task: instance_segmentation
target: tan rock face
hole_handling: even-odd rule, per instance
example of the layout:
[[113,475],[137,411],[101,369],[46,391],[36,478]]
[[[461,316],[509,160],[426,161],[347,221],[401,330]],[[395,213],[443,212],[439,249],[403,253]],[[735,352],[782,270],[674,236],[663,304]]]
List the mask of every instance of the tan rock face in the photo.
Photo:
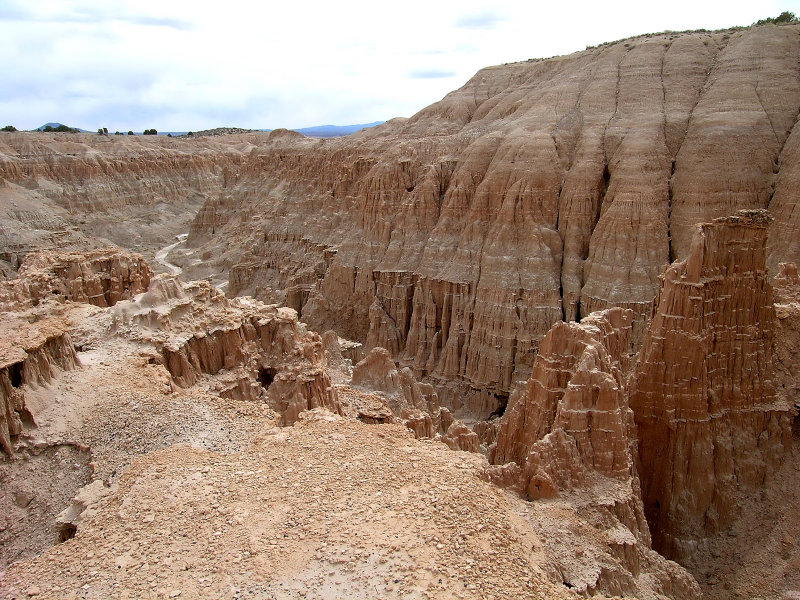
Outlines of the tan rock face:
[[25,392],[31,386],[40,386],[49,383],[58,370],[71,370],[78,366],[79,362],[65,324],[55,319],[47,319],[33,323],[5,312],[3,319],[0,347],[0,448],[7,454],[13,454],[13,440],[23,432],[23,424],[35,425],[35,409],[26,403]]
[[635,439],[632,414],[627,405],[621,360],[627,347],[633,313],[623,309],[611,309],[588,316],[580,323],[557,323],[544,338],[525,392],[511,407],[498,433],[496,446],[490,454],[490,461],[496,464],[515,462],[522,467],[522,488],[530,498],[557,496],[558,490],[584,484],[587,471],[595,471],[623,481],[634,478]]
[[149,259],[155,250],[169,243],[175,235],[186,232],[189,222],[206,199],[218,196],[231,181],[250,148],[247,135],[239,137],[236,143],[219,143],[215,137],[184,140],[162,136],[102,136],[83,134],[18,133],[3,136],[0,142],[0,208],[0,254],[16,267],[30,251],[46,248],[57,250],[72,247],[102,246],[94,238],[102,238],[128,248],[147,249]]
[[616,305],[634,310],[631,345],[640,345],[660,272],[676,257],[686,257],[692,225],[743,208],[780,207],[781,234],[770,242],[770,265],[796,254],[793,187],[797,158],[791,136],[800,103],[800,87],[796,76],[798,27],[759,27],[737,32],[649,36],[560,58],[485,68],[461,88],[408,120],[394,122],[342,140],[317,141],[277,135],[259,144],[223,196],[209,200],[193,225],[190,240],[222,268],[231,268],[231,293],[251,292],[289,303],[316,330],[334,329],[342,336],[387,349],[419,379],[436,383],[441,403],[483,418],[502,412],[514,383],[527,381],[540,342],[552,324]]
[[[0,216],[7,215],[7,230],[47,231],[50,238],[74,236],[73,224],[86,236],[98,234],[116,212],[125,216],[109,235],[115,242],[151,246],[153,242],[132,234],[127,219],[168,215],[149,229],[165,243],[173,223],[190,223],[184,266],[187,278],[228,276],[230,295],[247,294],[295,308],[316,331],[334,330],[343,337],[386,349],[418,378],[436,383],[442,403],[482,418],[501,413],[515,384],[527,380],[541,339],[556,320],[570,321],[614,305],[634,310],[632,344],[638,348],[663,267],[688,254],[693,224],[745,208],[770,208],[777,218],[768,246],[770,270],[785,260],[800,262],[795,191],[800,168],[796,119],[800,105],[798,26],[767,27],[725,32],[644,36],[567,56],[482,69],[462,87],[416,115],[337,140],[314,140],[286,132],[190,139],[106,139],[9,133],[0,142]],[[0,258],[15,267],[31,244],[19,235],[0,248]],[[24,212],[13,207],[20,199],[36,208]],[[74,217],[77,211],[89,214],[84,223]]]
[[0,283],[0,304],[7,309],[23,309],[38,305],[43,299],[55,297],[59,299],[90,304],[101,307],[108,307],[123,299],[128,299],[147,290],[153,273],[149,265],[140,255],[113,248],[107,248],[82,252],[65,252],[43,251],[29,254],[20,267],[16,279]]
[[689,556],[700,538],[724,528],[735,517],[738,494],[760,487],[768,473],[778,467],[791,440],[791,424],[788,406],[777,400],[773,367],[773,348],[775,332],[775,307],[765,263],[768,217],[763,211],[745,211],[697,227],[688,258],[669,267],[662,277],[662,284],[631,382],[630,404],[636,417],[641,463],[642,490],[656,548],[670,556]]
[[774,348],[774,358],[776,374],[776,389],[778,397],[794,405],[796,409],[800,407],[800,277],[795,263],[780,263],[779,271],[774,280],[774,290],[776,321]]
[[[556,562],[563,579],[581,583],[572,586],[580,593],[645,597],[649,593],[679,598],[698,598],[700,591],[691,576],[653,551],[641,495],[637,467],[637,442],[633,414],[628,406],[625,367],[634,313],[630,310],[615,308],[591,314],[578,323],[557,323],[544,337],[525,391],[512,397],[511,405],[497,434],[497,443],[490,448],[489,459],[494,464],[486,469],[485,478],[533,500],[546,499],[572,507],[600,532],[609,552],[616,557],[616,565],[592,573],[582,572],[573,559],[582,550],[561,551]],[[569,547],[566,535],[554,544]]]

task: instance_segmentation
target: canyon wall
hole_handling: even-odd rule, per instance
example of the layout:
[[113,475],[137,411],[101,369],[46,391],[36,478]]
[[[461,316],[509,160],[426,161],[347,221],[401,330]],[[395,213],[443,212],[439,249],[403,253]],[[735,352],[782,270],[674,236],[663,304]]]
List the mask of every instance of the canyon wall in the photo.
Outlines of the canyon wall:
[[215,138],[202,138],[190,143],[163,136],[104,136],[88,134],[36,133],[21,132],[0,134],[0,260],[16,269],[29,252],[42,249],[61,250],[105,246],[110,242],[146,254],[149,259],[155,250],[173,241],[174,236],[185,232],[192,217],[206,200],[221,193],[235,177],[238,167],[252,146],[245,135],[234,143],[218,143]]
[[[613,308],[591,314],[578,323],[558,323],[545,335],[524,392],[514,395],[489,454],[490,465],[485,474],[487,479],[516,491],[529,500],[553,499],[572,507],[588,521],[587,530],[598,529],[606,546],[598,554],[601,558],[605,552],[615,557],[597,572],[574,577],[578,593],[646,597],[698,598],[700,594],[695,581],[677,565],[656,554],[651,547],[651,535],[645,515],[639,478],[636,429],[633,413],[629,407],[625,373],[633,315],[630,309]],[[561,573],[571,573],[570,558],[558,555]],[[568,544],[560,539],[552,545]]]
[[70,370],[78,366],[79,362],[65,324],[57,319],[46,319],[32,324],[25,319],[5,313],[0,330],[3,334],[0,343],[0,449],[10,456],[14,453],[13,440],[23,432],[23,424],[35,425],[35,410],[26,403],[25,392],[29,387],[45,385],[50,382],[58,369]]
[[762,486],[767,476],[779,466],[791,443],[791,406],[777,395],[774,359],[776,319],[772,288],[766,267],[768,215],[763,211],[744,211],[697,226],[687,259],[674,263],[666,270],[631,381],[630,405],[634,412],[639,441],[640,473],[647,517],[653,532],[654,546],[665,555],[678,558],[690,555],[701,540],[725,528],[737,514],[738,497]]
[[[151,253],[191,220],[187,244],[170,255],[189,278],[228,277],[229,295],[246,294],[293,307],[315,330],[335,329],[342,337],[387,348],[419,379],[436,384],[443,405],[484,418],[503,412],[514,384],[527,381],[542,338],[554,322],[578,320],[593,311],[616,306],[633,310],[631,347],[639,348],[663,267],[689,253],[692,226],[743,208],[769,208],[777,219],[767,244],[768,265],[774,276],[779,262],[800,262],[795,188],[800,168],[797,119],[800,108],[800,27],[768,25],[737,30],[646,35],[554,58],[484,68],[462,87],[408,119],[396,119],[345,138],[313,140],[287,130],[197,139],[11,134],[0,135],[0,205],[8,218],[2,259],[14,268],[25,244],[21,231],[46,230],[65,239],[92,238],[118,214],[125,216],[108,233],[116,242]],[[36,208],[24,228],[21,200]]]
[[661,272],[672,260],[686,258],[693,225],[744,208],[771,208],[780,215],[768,244],[769,266],[797,258],[795,201],[791,194],[798,167],[795,126],[800,106],[800,27],[765,26],[736,31],[643,36],[561,57],[481,69],[465,86],[409,119],[399,119],[341,140],[312,141],[287,132],[274,132],[253,152],[227,195],[209,201],[192,224],[189,242],[211,260],[231,265],[230,293],[247,292],[292,305],[316,330],[335,329],[343,336],[386,348],[418,377],[436,383],[443,403],[485,418],[503,410],[514,383],[527,380],[541,339],[555,321],[578,319],[596,310],[618,305],[634,311],[631,347],[639,348]]

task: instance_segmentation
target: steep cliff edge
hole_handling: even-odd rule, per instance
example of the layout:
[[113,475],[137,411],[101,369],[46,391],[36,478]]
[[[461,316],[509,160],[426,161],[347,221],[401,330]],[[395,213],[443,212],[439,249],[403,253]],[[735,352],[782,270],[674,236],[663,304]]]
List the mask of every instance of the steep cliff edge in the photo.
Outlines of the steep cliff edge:
[[780,207],[779,234],[769,238],[770,265],[796,258],[793,184],[798,157],[793,131],[800,106],[800,26],[763,26],[738,31],[647,36],[551,59],[481,69],[465,86],[406,121],[389,123],[343,140],[313,141],[277,131],[255,149],[226,193],[207,202],[193,223],[189,241],[196,254],[231,270],[230,293],[246,292],[292,305],[315,330],[334,328],[344,337],[385,347],[417,376],[437,384],[442,403],[485,418],[503,410],[514,383],[527,380],[539,343],[554,321],[577,319],[597,310],[617,305],[634,310],[632,345],[641,342],[660,273],[673,259],[687,256],[693,223],[723,216],[739,208]]
[[764,484],[766,476],[778,467],[791,443],[790,405],[776,394],[773,352],[776,321],[772,290],[766,268],[767,214],[762,211],[744,211],[697,226],[688,258],[671,265],[665,272],[631,382],[630,405],[635,414],[639,443],[642,489],[647,517],[653,532],[654,547],[669,557],[687,557],[696,549],[698,541],[728,526],[737,513],[737,497]]
[[[640,490],[636,431],[633,412],[629,409],[625,374],[633,313],[627,309],[614,308],[591,314],[579,323],[557,323],[544,337],[525,390],[512,400],[488,457],[493,466],[486,468],[487,479],[517,491],[530,500],[558,498],[562,502],[579,510],[604,536],[607,545],[602,569],[593,573],[573,573],[570,580],[578,592],[591,594],[598,593],[651,597],[696,598],[700,596],[698,587],[690,575],[652,550],[651,539]],[[559,569],[570,574],[576,566],[563,558]],[[567,540],[555,540],[550,546],[568,545]]]

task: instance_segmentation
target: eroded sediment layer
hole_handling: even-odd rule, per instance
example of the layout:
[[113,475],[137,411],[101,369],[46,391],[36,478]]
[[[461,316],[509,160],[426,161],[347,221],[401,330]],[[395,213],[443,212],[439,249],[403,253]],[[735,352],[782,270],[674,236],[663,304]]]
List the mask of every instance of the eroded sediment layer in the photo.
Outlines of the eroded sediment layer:
[[687,258],[667,268],[632,379],[630,405],[634,412],[638,431],[642,489],[655,547],[669,556],[686,557],[696,549],[698,541],[726,527],[736,515],[738,495],[758,488],[779,465],[791,443],[790,407],[777,396],[773,358],[776,321],[772,290],[765,262],[768,218],[764,211],[745,211],[698,226]]
[[86,303],[101,307],[109,307],[121,300],[128,299],[147,290],[153,272],[142,256],[115,248],[104,248],[79,252],[36,251],[28,255],[19,268],[16,279],[0,283],[0,304],[6,310],[15,309],[19,310],[36,306],[45,299]]
[[7,454],[13,454],[13,439],[22,433],[24,423],[35,425],[35,410],[26,403],[25,392],[29,386],[38,386],[50,382],[58,369],[74,369],[79,363],[65,324],[57,319],[47,319],[32,323],[7,313],[3,315],[2,336],[0,343],[0,448]]
[[[486,471],[487,478],[532,500],[560,498],[562,502],[573,504],[604,533],[607,545],[618,562],[592,574],[584,573],[571,579],[579,592],[643,596],[653,593],[678,598],[699,598],[699,589],[690,575],[653,551],[641,495],[637,462],[637,440],[633,414],[628,405],[625,369],[627,363],[633,311],[615,308],[591,314],[579,323],[556,323],[544,338],[525,389],[513,397],[489,453],[490,466]],[[569,573],[571,561],[565,558],[563,570]]]
[[769,240],[770,264],[793,257],[796,222],[790,191],[798,158],[792,133],[800,104],[798,27],[767,27],[731,32],[659,35],[633,39],[564,57],[486,68],[461,88],[407,120],[397,120],[342,140],[312,141],[287,132],[274,132],[252,153],[228,193],[207,203],[193,223],[189,242],[221,265],[233,265],[231,287],[291,303],[315,329],[334,328],[343,336],[387,348],[419,377],[456,387],[451,393],[442,388],[442,398],[484,417],[502,409],[514,381],[526,381],[541,338],[555,321],[577,319],[596,310],[618,305],[634,310],[632,345],[640,344],[661,271],[671,260],[687,256],[692,225],[743,208],[780,207],[779,233]]

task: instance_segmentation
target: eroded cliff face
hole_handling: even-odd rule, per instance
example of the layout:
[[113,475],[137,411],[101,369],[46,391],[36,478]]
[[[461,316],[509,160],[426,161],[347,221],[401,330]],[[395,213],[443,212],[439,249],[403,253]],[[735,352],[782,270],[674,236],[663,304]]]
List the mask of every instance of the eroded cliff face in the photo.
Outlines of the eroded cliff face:
[[635,414],[641,461],[641,482],[647,517],[653,532],[654,547],[668,556],[679,558],[689,556],[704,537],[729,525],[736,514],[738,497],[761,486],[768,475],[778,467],[791,443],[790,406],[777,395],[773,357],[776,322],[773,296],[766,265],[768,215],[762,211],[744,211],[697,226],[688,257],[666,269],[631,382],[630,405]]
[[45,319],[32,323],[8,313],[3,313],[2,336],[0,343],[0,448],[8,455],[14,454],[13,440],[23,432],[23,425],[35,425],[36,409],[26,402],[26,390],[49,383],[58,369],[69,370],[80,365],[65,324],[57,319]]
[[281,415],[281,424],[293,424],[301,411],[320,407],[341,413],[336,391],[331,383],[321,337],[298,322],[297,313],[293,309],[262,304],[249,298],[229,300],[205,281],[185,284],[173,276],[159,275],[146,293],[114,307],[113,322],[116,331],[124,332],[152,343],[160,349],[161,359],[176,386],[185,388],[202,384],[217,396],[239,400],[264,400]]
[[0,305],[6,310],[12,309],[21,310],[39,305],[44,300],[70,301],[90,304],[100,307],[109,307],[121,300],[130,298],[148,289],[153,272],[142,256],[115,248],[105,248],[80,252],[37,251],[28,255],[20,267],[16,279],[0,282]]
[[109,240],[126,248],[146,253],[150,259],[155,250],[173,241],[174,236],[185,232],[191,219],[206,200],[220,194],[235,177],[240,164],[252,146],[247,136],[221,143],[215,138],[200,138],[191,141],[161,136],[104,136],[85,134],[25,133],[3,134],[0,138],[0,259],[16,269],[30,251],[45,249],[57,250],[107,246]]
[[[486,468],[486,478],[514,490],[530,500],[557,499],[568,506],[574,506],[603,536],[606,545],[605,552],[614,557],[595,573],[580,572],[570,560],[557,552],[559,569],[579,593],[599,593],[643,597],[666,595],[675,598],[699,598],[699,589],[689,574],[653,552],[640,489],[636,431],[633,412],[629,409],[625,374],[633,314],[629,309],[614,308],[591,314],[579,323],[557,323],[544,337],[525,390],[513,397],[488,457],[493,466]],[[553,547],[570,544],[565,538],[552,542]]]
[[661,271],[674,259],[687,257],[692,225],[745,208],[774,208],[782,214],[768,246],[770,265],[795,257],[792,185],[797,163],[793,132],[800,105],[800,28],[768,26],[733,32],[658,35],[633,39],[568,56],[483,69],[463,87],[408,120],[397,120],[341,140],[315,141],[276,131],[255,149],[226,193],[208,202],[193,223],[189,241],[196,254],[231,267],[230,292],[248,292],[295,307],[315,330],[336,329],[342,336],[386,348],[418,377],[436,383],[443,403],[484,418],[502,411],[514,383],[527,381],[541,339],[555,321],[574,319],[616,305],[634,310],[631,345],[639,347]]

